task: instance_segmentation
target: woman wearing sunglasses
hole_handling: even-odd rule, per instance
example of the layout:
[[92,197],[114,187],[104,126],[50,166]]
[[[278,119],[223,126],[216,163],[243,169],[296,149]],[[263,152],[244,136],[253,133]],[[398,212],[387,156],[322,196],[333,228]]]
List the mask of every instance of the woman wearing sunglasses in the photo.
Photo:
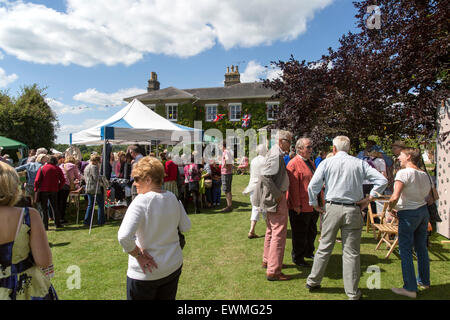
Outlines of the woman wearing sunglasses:
[[185,232],[190,229],[191,223],[183,207],[172,192],[161,189],[164,178],[164,168],[161,162],[153,157],[148,156],[143,158],[133,167],[132,174],[138,195],[129,206],[118,233],[118,239],[125,252],[129,254],[127,277],[127,300],[175,300],[178,284],[183,262],[182,250],[180,246],[178,231]]

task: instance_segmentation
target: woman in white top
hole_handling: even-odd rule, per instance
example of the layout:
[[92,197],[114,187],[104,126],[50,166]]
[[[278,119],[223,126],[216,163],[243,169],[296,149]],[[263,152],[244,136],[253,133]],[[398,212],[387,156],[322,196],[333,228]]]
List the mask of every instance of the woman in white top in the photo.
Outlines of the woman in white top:
[[164,168],[161,162],[156,158],[147,156],[141,159],[133,168],[132,174],[138,195],[129,206],[118,233],[119,242],[129,257],[127,276],[127,300],[143,299],[150,300],[175,300],[177,288],[183,262],[182,250],[180,246],[178,231],[184,232],[190,230],[191,224],[184,209],[173,193],[161,189],[164,177]]
[[[256,149],[258,156],[254,158],[251,162],[250,169],[250,177],[249,184],[243,192],[243,194],[250,194],[250,200],[252,200],[253,191],[258,181],[262,168],[264,164],[264,157],[267,153],[267,149],[263,144],[258,145]],[[252,205],[251,223],[250,228],[248,235],[248,239],[259,238],[255,233],[256,224],[259,219],[260,212],[265,220],[265,212],[263,212],[257,207]]]
[[[394,192],[389,201],[388,211],[392,214],[398,216],[399,222],[399,247],[404,285],[403,288],[391,288],[394,293],[414,298],[417,296],[417,289],[418,285],[423,288],[429,288],[430,284],[430,274],[429,259],[427,247],[427,229],[429,218],[429,214],[426,201],[430,201],[431,191],[431,184],[427,173],[417,168],[420,162],[421,156],[420,150],[413,148],[406,148],[401,151],[399,158],[398,158],[403,169],[399,170],[395,177]],[[418,270],[418,277],[416,279],[413,261],[413,246],[417,256]]]

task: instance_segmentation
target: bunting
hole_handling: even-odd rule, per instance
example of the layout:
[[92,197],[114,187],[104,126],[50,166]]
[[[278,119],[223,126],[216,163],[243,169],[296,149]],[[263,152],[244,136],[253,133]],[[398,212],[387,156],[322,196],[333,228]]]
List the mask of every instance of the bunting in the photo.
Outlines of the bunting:
[[217,114],[215,119],[212,121],[215,123],[223,119],[225,115],[226,114]]
[[246,114],[242,119],[242,126],[243,128],[247,128],[249,126],[250,122],[251,116],[250,114]]

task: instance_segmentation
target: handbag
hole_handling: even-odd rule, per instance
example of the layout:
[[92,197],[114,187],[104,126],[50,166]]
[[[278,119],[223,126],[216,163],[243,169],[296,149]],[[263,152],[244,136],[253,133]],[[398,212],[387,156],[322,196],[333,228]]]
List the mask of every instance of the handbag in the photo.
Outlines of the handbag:
[[436,203],[435,203],[439,198],[438,192],[437,191],[433,183],[424,163],[423,159],[422,158],[422,162],[425,168],[425,170],[429,179],[431,187],[431,191],[433,202],[432,204],[427,204],[428,212],[429,212],[430,222],[434,223],[437,222],[442,222],[442,220],[439,215]]
[[209,189],[212,188],[212,179],[206,179],[205,178],[204,183],[205,188]]
[[[181,249],[184,249],[186,242],[184,234],[180,231],[179,227],[178,226],[178,231],[179,241]],[[179,201],[180,205],[182,209],[183,214],[187,214],[186,213],[183,205],[180,199]]]
[[186,243],[185,237],[178,228],[178,233],[181,250],[182,248],[183,250]]

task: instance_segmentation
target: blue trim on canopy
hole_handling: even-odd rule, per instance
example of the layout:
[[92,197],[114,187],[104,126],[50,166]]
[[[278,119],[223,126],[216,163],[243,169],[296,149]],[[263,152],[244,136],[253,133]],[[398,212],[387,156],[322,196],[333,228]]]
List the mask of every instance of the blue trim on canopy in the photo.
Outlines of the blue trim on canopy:
[[106,127],[101,127],[101,140],[113,140],[114,138],[114,127],[108,127],[104,126]]
[[181,125],[181,124],[174,123],[175,125],[181,129],[186,130],[192,131],[195,129],[190,127],[189,127]]
[[121,119],[119,120],[118,120],[109,124],[106,124],[105,127],[123,128],[133,128],[126,120],[122,119]]

